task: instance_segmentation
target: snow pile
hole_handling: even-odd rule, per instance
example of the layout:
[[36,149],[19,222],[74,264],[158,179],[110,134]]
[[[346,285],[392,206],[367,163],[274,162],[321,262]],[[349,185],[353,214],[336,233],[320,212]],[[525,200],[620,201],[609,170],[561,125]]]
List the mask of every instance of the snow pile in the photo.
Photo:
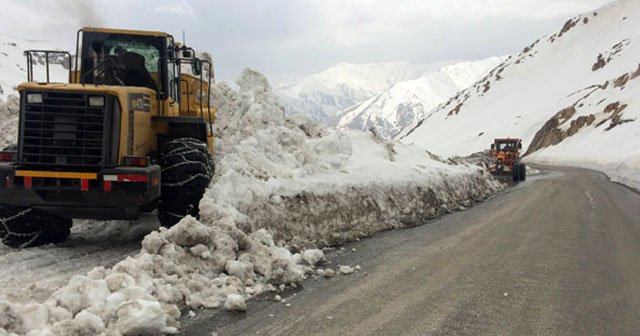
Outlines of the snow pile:
[[[264,77],[257,72],[246,70],[238,83],[240,89],[237,93],[224,84],[216,86],[213,95],[219,109],[216,175],[200,204],[201,219],[186,217],[173,227],[152,232],[143,239],[140,252],[117,263],[112,268],[96,267],[86,275],[75,276],[42,303],[23,304],[0,302],[0,332],[35,335],[152,335],[177,332],[180,307],[199,308],[225,307],[231,310],[247,310],[247,299],[261,293],[301,283],[325,257],[321,250],[312,249],[370,235],[380,230],[420,224],[426,219],[466,207],[503,187],[483,170],[473,165],[450,165],[435,159],[419,148],[382,140],[369,133],[353,132],[328,134],[305,118],[287,118]],[[324,270],[325,277],[335,271]]]
[[[223,305],[230,310],[247,310],[244,300],[267,290],[274,290],[273,284],[286,284],[299,283],[304,279],[306,267],[295,262],[296,258],[287,249],[276,246],[271,237],[265,230],[259,230],[248,235],[238,229],[232,223],[207,226],[189,216],[172,228],[153,232],[144,238],[141,252],[118,263],[111,269],[97,267],[85,276],[76,276],[65,286],[54,292],[50,298],[41,304],[11,304],[0,301],[0,310],[5,319],[0,319],[0,336],[3,329],[9,332],[22,334],[35,330],[56,335],[96,335],[109,329],[109,335],[152,335],[175,332],[180,312],[178,307],[185,305],[192,308],[215,308]],[[319,251],[304,252],[312,256],[323,252]]]
[[640,186],[640,178],[636,172],[640,169],[640,153],[638,125],[640,118],[639,100],[640,84],[639,58],[640,50],[640,1],[620,0],[596,11],[572,18],[554,33],[541,38],[511,57],[471,87],[455,96],[403,131],[397,138],[433,151],[440,155],[466,155],[488,148],[496,137],[522,137],[526,146],[530,144],[528,160],[532,162],[569,165],[599,169],[616,179],[634,186]]
[[219,124],[221,137],[217,142],[220,159],[212,186],[201,202],[201,214],[204,222],[213,222],[227,217],[246,233],[265,228],[273,232],[275,241],[283,241],[293,248],[333,245],[359,237],[368,236],[379,230],[415,224],[441,213],[441,208],[454,208],[460,204],[483,198],[497,187],[480,168],[467,165],[450,165],[434,159],[421,149],[383,140],[370,133],[354,131],[324,134],[308,120],[286,118],[275,97],[270,92],[265,78],[256,73],[247,72],[239,84],[241,88],[238,96],[228,90],[216,100],[225,102],[220,108]]

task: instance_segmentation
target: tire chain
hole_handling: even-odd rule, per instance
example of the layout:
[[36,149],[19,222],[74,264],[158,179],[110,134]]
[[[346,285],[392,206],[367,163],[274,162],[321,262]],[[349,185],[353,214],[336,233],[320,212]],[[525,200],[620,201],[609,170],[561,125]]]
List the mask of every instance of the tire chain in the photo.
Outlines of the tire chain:
[[20,217],[28,214],[32,212],[33,208],[27,208],[9,217],[0,218],[0,223],[2,227],[0,227],[0,237],[3,241],[7,238],[11,236],[22,237],[27,237],[32,236],[32,238],[17,246],[21,248],[28,246],[36,240],[43,232],[43,230],[38,230],[33,232],[27,233],[20,233],[11,231],[7,223]]
[[158,209],[158,214],[162,224],[169,227],[181,218],[190,214],[197,217],[199,211],[195,208],[212,178],[214,171],[213,163],[206,144],[196,139],[190,138],[180,138],[167,143],[161,152],[162,178],[162,194]]

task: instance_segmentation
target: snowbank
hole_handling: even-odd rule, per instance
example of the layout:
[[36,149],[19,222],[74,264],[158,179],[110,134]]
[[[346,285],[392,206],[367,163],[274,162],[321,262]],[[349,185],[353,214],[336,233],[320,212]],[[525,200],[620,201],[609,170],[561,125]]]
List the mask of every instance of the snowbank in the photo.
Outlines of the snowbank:
[[19,121],[19,97],[12,95],[7,98],[6,104],[0,101],[0,150],[8,146],[16,144],[18,128],[17,126]]
[[152,232],[144,238],[140,252],[108,268],[98,266],[86,275],[75,276],[43,303],[23,304],[0,302],[0,332],[34,335],[151,335],[177,332],[180,307],[246,309],[246,299],[281,286],[301,283],[325,257],[318,248],[369,235],[381,230],[420,224],[426,219],[469,206],[503,188],[483,170],[473,165],[451,165],[435,159],[419,148],[381,140],[369,133],[352,132],[327,134],[306,118],[297,117],[287,118],[264,77],[256,72],[247,69],[238,81],[238,93],[223,84],[216,86],[213,97],[219,108],[216,171],[213,182],[200,203],[201,219],[187,217],[171,228]]
[[527,162],[531,162],[542,165],[558,165],[570,167],[583,168],[594,170],[601,172],[608,176],[612,181],[623,184],[636,190],[640,191],[640,177],[637,172],[640,171],[640,154],[631,153],[627,156],[622,158],[611,158],[607,160],[600,160],[584,157],[580,158],[572,157],[563,157],[556,155],[556,151],[545,151],[527,160]]

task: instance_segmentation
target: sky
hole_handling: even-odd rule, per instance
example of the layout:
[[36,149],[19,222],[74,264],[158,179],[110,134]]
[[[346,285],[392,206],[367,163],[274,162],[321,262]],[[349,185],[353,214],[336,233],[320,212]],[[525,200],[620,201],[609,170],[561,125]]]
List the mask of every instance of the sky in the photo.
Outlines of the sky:
[[59,47],[71,50],[75,45],[76,31],[83,26],[89,26],[166,31],[181,41],[184,30],[187,44],[200,51],[207,51],[213,55],[218,80],[233,81],[243,68],[253,68],[266,74],[275,84],[325,69],[337,63],[370,63],[404,61],[417,64],[454,60],[474,60],[517,52],[543,35],[559,30],[564,22],[573,16],[599,8],[612,0],[250,0],[0,0],[0,34],[24,39],[47,40]]

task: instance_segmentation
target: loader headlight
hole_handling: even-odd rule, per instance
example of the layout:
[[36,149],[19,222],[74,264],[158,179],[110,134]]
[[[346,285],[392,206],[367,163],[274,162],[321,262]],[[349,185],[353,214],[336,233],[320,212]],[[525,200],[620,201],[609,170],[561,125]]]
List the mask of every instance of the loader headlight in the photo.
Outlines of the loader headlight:
[[43,102],[43,98],[41,93],[31,93],[27,94],[27,103],[34,104],[40,104]]
[[89,96],[88,101],[89,106],[96,107],[103,107],[105,103],[105,101],[104,96]]

